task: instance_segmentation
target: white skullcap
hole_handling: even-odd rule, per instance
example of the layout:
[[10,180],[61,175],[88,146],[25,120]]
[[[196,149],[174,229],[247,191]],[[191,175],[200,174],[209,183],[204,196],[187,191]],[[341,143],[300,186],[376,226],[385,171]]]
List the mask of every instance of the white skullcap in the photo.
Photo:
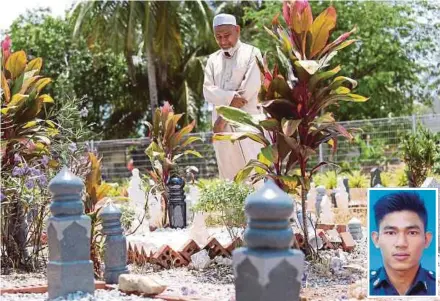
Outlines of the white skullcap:
[[219,26],[222,25],[232,25],[237,26],[236,19],[233,15],[227,14],[219,14],[215,16],[213,20],[213,27]]

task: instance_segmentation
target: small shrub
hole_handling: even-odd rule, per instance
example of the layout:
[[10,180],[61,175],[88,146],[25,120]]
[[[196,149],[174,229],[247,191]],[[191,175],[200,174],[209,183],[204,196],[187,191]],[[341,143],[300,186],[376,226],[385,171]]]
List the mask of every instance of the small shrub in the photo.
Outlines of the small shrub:
[[120,208],[122,214],[121,219],[121,224],[123,229],[124,229],[126,233],[131,227],[135,218],[135,210],[127,204],[123,204]]
[[222,224],[227,228],[228,232],[232,239],[238,236],[236,228],[244,229],[246,223],[246,219],[244,209],[245,199],[253,190],[252,188],[246,185],[233,182],[229,182],[221,180],[200,180],[198,186],[200,190],[200,199],[194,207],[193,211],[202,211],[210,213],[219,213],[216,217],[218,223]]
[[420,125],[419,125],[415,133],[412,133],[405,135],[400,147],[401,154],[406,165],[406,171],[408,172],[409,180],[409,187],[420,187],[434,166],[434,161],[440,150],[440,135],[434,133]]
[[315,181],[316,186],[321,186],[321,185],[325,186],[326,189],[335,189],[337,186],[337,173],[333,171],[328,171],[323,174],[318,174],[313,177],[314,183]]
[[382,186],[387,187],[395,187],[395,176],[393,173],[389,172],[382,172],[380,176],[381,180]]
[[367,176],[361,173],[361,171],[353,171],[351,175],[348,176],[349,182],[349,187],[352,188],[367,188],[369,185],[369,180]]

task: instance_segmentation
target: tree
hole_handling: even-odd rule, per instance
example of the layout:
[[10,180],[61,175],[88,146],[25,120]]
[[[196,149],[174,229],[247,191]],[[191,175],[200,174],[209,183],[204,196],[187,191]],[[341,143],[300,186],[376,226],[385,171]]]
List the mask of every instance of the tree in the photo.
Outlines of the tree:
[[143,100],[147,91],[134,87],[128,75],[127,67],[123,56],[95,47],[91,51],[87,47],[86,40],[81,38],[76,39],[75,44],[72,40],[72,33],[73,29],[69,21],[51,17],[47,8],[35,11],[29,11],[15,20],[9,30],[13,41],[13,49],[28,49],[28,54],[32,57],[42,57],[44,62],[43,72],[55,80],[48,91],[57,100],[56,105],[61,106],[65,98],[79,98],[83,100],[84,116],[88,113],[86,118],[96,133],[102,133],[102,138],[115,138],[131,136],[137,136],[136,132],[147,108]]
[[[331,35],[335,37],[349,30],[355,25],[359,28],[355,38],[361,40],[355,46],[335,57],[335,64],[344,64],[344,70],[343,75],[349,75],[360,83],[356,93],[370,97],[370,101],[360,105],[349,103],[343,103],[338,107],[334,106],[328,109],[338,113],[338,120],[344,120],[383,117],[412,114],[415,103],[430,104],[432,96],[429,90],[425,89],[428,83],[422,80],[420,76],[424,71],[429,71],[429,65],[422,64],[423,59],[429,57],[438,52],[438,47],[434,47],[434,38],[423,30],[430,24],[422,24],[416,19],[415,14],[419,9],[433,13],[434,7],[420,3],[416,6],[403,2],[396,3],[364,1],[337,1],[332,3],[338,13],[337,28]],[[244,20],[250,24],[243,31],[248,33],[252,39],[252,43],[264,50],[274,50],[274,44],[267,41],[264,37],[263,25],[270,26],[270,21],[274,14],[281,12],[278,2],[263,2],[261,9],[257,11],[249,9],[245,10]],[[311,3],[314,11],[321,11],[330,4],[326,1],[321,2],[315,1]]]
[[[211,27],[212,13],[207,3],[199,0],[182,2],[172,1],[102,1],[80,2],[73,12],[73,18],[76,24],[74,35],[76,36],[81,32],[89,38],[89,47],[96,45],[101,45],[125,56],[131,78],[136,85],[145,84],[136,78],[135,65],[133,61],[133,55],[138,54],[145,59],[149,91],[149,100],[152,112],[159,106],[160,90],[166,91],[163,96],[174,97],[184,97],[187,108],[194,104],[190,104],[191,98],[188,82],[183,81],[183,86],[169,93],[169,83],[175,73],[180,75],[176,78],[181,79],[181,72],[185,73],[201,48],[209,49],[215,46]],[[193,46],[191,53],[185,46]],[[183,74],[183,78],[187,78],[187,74]],[[198,68],[199,75],[202,70]],[[193,29],[191,32],[185,29]],[[191,118],[196,116],[192,113]],[[159,75],[156,70],[160,70]]]

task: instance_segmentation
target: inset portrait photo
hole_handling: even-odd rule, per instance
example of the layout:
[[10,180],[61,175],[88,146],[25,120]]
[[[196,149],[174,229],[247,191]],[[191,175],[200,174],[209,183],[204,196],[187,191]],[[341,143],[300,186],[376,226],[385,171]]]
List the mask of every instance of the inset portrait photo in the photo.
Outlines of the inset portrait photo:
[[438,296],[436,275],[438,242],[437,237],[438,225],[437,208],[438,200],[437,189],[425,188],[371,188],[368,192],[368,231],[369,235],[368,244],[368,263],[369,273],[368,278],[369,284],[368,297],[407,296]]

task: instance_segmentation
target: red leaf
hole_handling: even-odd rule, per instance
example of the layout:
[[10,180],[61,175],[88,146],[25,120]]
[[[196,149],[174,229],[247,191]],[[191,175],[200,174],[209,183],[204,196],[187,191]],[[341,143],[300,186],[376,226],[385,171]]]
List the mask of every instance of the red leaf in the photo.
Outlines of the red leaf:
[[290,26],[290,6],[288,2],[289,1],[284,1],[283,4],[283,17],[287,25]]

